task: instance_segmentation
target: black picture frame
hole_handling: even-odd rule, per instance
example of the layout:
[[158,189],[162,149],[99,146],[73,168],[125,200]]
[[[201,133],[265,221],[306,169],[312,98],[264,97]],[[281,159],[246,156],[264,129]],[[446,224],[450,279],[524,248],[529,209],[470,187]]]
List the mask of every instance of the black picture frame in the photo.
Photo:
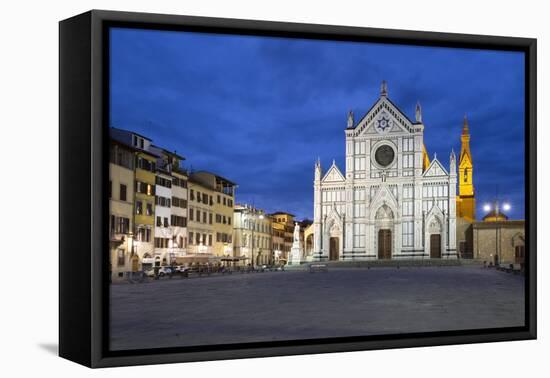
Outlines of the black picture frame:
[[[260,21],[93,10],[60,22],[59,83],[59,204],[59,356],[90,367],[102,367],[305,354],[487,342],[536,339],[536,307],[536,39],[396,30]],[[170,348],[113,352],[108,350],[108,262],[106,257],[108,206],[107,202],[108,166],[108,36],[107,29],[114,26],[167,30],[206,31],[216,33],[392,43],[482,49],[520,51],[525,53],[525,104],[526,239],[527,261],[525,295],[526,325],[522,327],[381,336],[350,337],[320,340],[282,341],[217,346]]]

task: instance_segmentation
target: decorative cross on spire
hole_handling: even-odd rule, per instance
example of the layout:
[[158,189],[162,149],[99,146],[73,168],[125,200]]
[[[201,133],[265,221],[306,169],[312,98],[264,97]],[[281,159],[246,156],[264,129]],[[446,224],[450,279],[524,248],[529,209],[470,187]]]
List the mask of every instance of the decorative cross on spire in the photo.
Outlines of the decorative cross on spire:
[[381,84],[381,96],[387,96],[388,94],[387,83],[384,79]]
[[416,110],[415,114],[416,122],[421,123],[422,123],[422,111],[421,106],[419,100],[416,105]]
[[350,110],[348,114],[347,125],[348,128],[352,128],[354,124],[354,115],[352,110]]
[[469,126],[467,116],[465,113],[464,118],[463,125],[462,134],[465,135],[469,134]]

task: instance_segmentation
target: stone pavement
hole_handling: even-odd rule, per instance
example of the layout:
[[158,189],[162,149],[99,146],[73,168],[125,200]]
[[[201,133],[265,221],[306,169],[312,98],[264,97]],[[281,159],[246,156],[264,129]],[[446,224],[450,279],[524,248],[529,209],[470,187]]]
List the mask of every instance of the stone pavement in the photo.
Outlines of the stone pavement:
[[239,274],[191,279],[166,279],[143,284],[111,285],[111,346],[113,350],[298,339],[453,330],[515,326],[524,325],[524,277],[475,266],[456,267],[365,268],[331,269],[327,272],[311,273],[297,271]]

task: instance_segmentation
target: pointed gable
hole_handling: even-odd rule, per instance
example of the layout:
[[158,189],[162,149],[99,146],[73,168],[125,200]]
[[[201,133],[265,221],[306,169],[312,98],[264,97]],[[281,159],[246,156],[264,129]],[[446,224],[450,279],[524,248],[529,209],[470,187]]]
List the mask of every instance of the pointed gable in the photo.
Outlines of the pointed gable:
[[333,202],[332,206],[330,208],[329,212],[327,216],[327,220],[332,220],[336,223],[339,224],[343,223],[342,214],[339,213],[335,203]]
[[382,115],[391,120],[391,128],[387,131],[391,133],[402,132],[413,132],[414,130],[413,122],[408,118],[404,112],[403,112],[385,96],[381,96],[365,115],[361,119],[355,126],[353,129],[353,135],[358,136],[362,134],[372,134],[377,133],[375,127],[375,123]]
[[324,176],[322,180],[320,181],[325,182],[345,182],[345,178],[334,162],[333,162],[330,168]]
[[469,153],[463,153],[460,159],[459,167],[463,168],[468,167],[472,167],[472,162]]
[[422,176],[427,177],[448,176],[449,175],[447,171],[443,166],[438,160],[435,156],[428,168],[424,173]]
[[382,185],[371,200],[371,208],[376,208],[382,205],[382,204],[386,204],[390,206],[390,208],[397,210],[398,206],[397,200],[392,192],[391,188],[386,185]]

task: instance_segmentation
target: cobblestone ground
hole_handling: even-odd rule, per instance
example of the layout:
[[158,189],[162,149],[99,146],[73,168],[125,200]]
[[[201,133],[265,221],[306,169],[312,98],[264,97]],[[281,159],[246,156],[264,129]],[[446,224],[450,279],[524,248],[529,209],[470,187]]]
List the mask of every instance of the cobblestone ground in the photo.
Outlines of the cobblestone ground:
[[243,274],[199,278],[163,280],[140,284],[119,284],[111,286],[111,349],[115,350],[296,339],[434,331],[517,326],[524,325],[524,277],[478,267],[423,267],[419,268],[332,269],[328,272],[309,273],[296,271]]

